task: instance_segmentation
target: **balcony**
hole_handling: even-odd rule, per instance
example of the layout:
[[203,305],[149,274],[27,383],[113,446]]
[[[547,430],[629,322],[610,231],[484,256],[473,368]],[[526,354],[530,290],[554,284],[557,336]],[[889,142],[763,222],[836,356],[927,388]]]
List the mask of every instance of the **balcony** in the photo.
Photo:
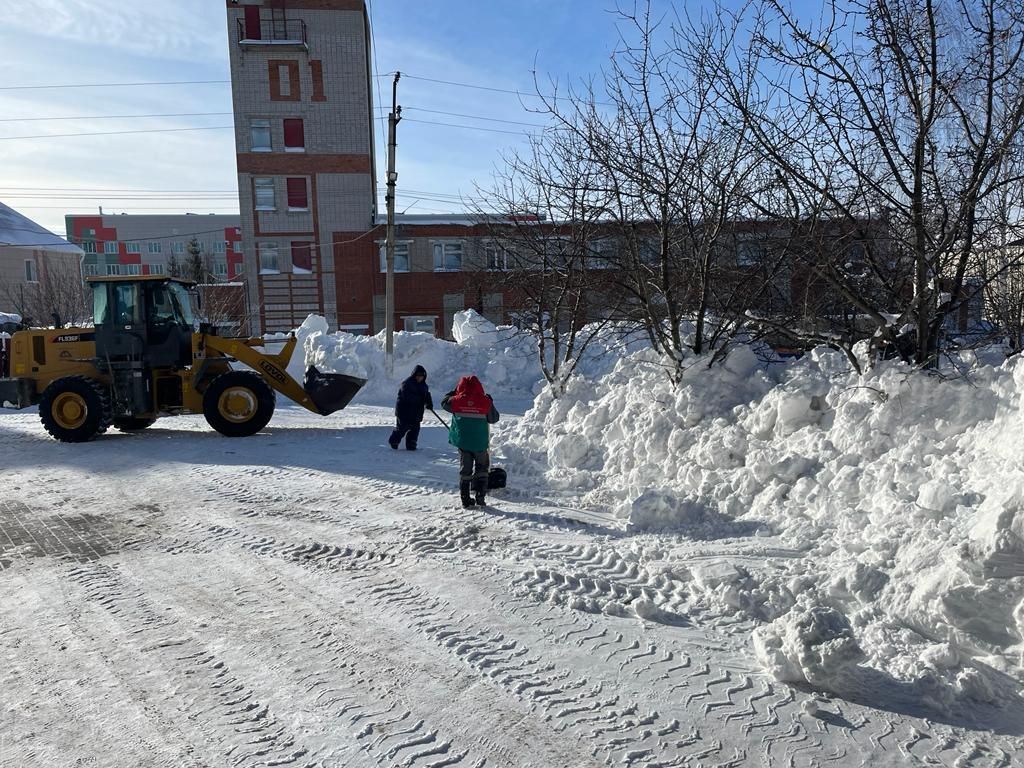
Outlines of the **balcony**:
[[236,19],[238,44],[243,48],[265,46],[292,47],[301,48],[308,51],[307,32],[305,21],[298,19],[284,20],[280,19],[266,20],[260,20],[258,24],[241,19]]

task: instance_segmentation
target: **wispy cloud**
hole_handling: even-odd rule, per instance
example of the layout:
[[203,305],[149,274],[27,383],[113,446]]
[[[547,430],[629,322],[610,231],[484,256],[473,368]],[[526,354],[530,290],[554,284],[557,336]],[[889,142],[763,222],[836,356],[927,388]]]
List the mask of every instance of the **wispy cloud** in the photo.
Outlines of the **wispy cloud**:
[[186,60],[222,58],[225,36],[224,5],[198,0],[179,0],[173,3],[129,2],[122,0],[6,0],[4,15],[5,38],[20,32],[77,43],[102,46],[111,51],[126,51],[136,54]]

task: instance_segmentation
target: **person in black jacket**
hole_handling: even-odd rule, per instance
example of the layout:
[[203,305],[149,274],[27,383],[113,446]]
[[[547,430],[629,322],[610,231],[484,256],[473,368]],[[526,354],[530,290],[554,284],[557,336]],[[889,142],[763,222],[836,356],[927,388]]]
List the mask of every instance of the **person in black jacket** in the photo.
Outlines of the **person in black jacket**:
[[398,393],[395,409],[396,427],[388,440],[392,449],[397,449],[405,436],[407,450],[416,450],[419,433],[425,410],[433,410],[432,398],[426,382],[427,372],[422,366],[417,365],[411,376],[404,380]]

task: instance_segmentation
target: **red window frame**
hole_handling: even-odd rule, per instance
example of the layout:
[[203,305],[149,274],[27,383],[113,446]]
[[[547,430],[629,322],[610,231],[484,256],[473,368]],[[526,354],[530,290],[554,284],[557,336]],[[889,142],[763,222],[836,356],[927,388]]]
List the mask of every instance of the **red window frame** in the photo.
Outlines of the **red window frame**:
[[304,177],[286,177],[287,197],[287,205],[289,209],[309,209],[307,179]]
[[306,241],[291,241],[291,247],[292,265],[312,272],[312,266],[311,243]]
[[303,119],[299,118],[285,118],[283,121],[284,145],[286,149],[305,149],[304,134],[304,126]]

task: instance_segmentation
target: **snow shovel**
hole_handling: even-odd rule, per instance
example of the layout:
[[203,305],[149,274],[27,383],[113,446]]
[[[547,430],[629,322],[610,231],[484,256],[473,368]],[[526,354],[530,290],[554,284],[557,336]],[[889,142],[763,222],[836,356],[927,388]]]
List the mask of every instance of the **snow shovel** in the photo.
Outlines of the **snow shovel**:
[[429,409],[432,414],[447,428],[450,429],[449,424],[432,409]]

